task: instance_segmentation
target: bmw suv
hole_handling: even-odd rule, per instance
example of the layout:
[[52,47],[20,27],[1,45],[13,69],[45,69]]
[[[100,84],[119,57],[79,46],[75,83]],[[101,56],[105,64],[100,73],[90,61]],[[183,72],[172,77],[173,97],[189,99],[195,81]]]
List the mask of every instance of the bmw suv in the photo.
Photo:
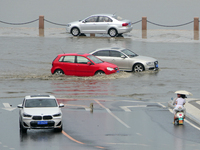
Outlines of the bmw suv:
[[61,132],[63,124],[62,123],[62,116],[61,107],[64,107],[64,104],[62,104],[58,105],[58,103],[55,97],[51,95],[29,95],[31,96],[26,96],[23,101],[23,103],[18,105],[19,111],[19,120],[20,130],[24,133],[28,132],[27,131],[27,129],[53,129],[56,131]]

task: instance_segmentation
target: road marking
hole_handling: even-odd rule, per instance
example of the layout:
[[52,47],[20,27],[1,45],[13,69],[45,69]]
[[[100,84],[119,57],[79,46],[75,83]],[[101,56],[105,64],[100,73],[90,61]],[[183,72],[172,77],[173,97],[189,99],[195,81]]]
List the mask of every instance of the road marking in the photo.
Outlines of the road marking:
[[72,106],[81,107],[85,108],[86,111],[91,111],[91,108],[87,107],[89,106],[83,105],[79,105],[69,104],[65,104],[65,106]]
[[[186,119],[184,121],[186,122],[195,128],[199,130],[200,130],[200,128],[195,125]],[[173,113],[173,110],[171,109],[168,110],[172,113]]]
[[104,110],[105,108],[107,112],[116,119],[122,124],[126,127],[129,128],[131,127],[129,126],[121,120],[116,116],[107,108],[103,105],[97,100],[95,100],[97,104],[98,103],[102,108],[103,106]]
[[164,108],[166,108],[166,106],[162,105],[164,104],[159,103],[158,104]]
[[3,103],[3,104],[5,108],[2,108],[2,109],[10,111],[14,111],[12,110],[17,109],[12,107],[11,107],[9,103]]
[[120,106],[123,110],[127,112],[131,112],[131,110],[127,107],[146,107],[148,105],[136,105],[134,106]]

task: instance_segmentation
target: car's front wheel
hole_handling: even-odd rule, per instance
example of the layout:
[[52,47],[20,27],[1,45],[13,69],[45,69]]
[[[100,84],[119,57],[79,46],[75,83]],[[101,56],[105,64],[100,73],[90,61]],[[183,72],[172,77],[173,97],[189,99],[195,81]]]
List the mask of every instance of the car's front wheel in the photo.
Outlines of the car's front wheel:
[[58,69],[54,71],[54,74],[57,75],[64,75],[64,74],[63,70],[59,69]]
[[57,132],[62,132],[62,126],[59,128],[54,128],[54,131]]
[[116,29],[112,28],[110,30],[109,28],[108,34],[112,37],[118,36],[116,35],[118,34]]
[[78,36],[80,34],[80,30],[76,27],[75,27],[71,29],[71,34],[74,36]]
[[97,75],[104,75],[106,73],[103,71],[98,71],[94,74]]
[[23,127],[24,126],[20,123],[22,122],[19,122],[20,127],[20,131],[23,133],[27,133],[27,129]]
[[140,72],[144,71],[144,66],[142,64],[138,63],[139,64],[135,64],[133,67],[133,71],[136,72]]

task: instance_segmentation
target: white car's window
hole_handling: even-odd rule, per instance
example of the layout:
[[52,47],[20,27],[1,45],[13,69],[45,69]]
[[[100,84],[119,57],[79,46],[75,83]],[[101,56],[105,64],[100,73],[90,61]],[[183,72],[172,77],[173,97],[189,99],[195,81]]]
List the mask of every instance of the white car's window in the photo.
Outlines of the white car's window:
[[81,56],[77,56],[77,63],[82,64],[87,64],[87,62],[91,62],[86,58]]
[[124,54],[119,53],[121,52],[115,51],[110,51],[110,56],[113,57],[122,57],[120,56]]
[[88,18],[84,21],[87,22],[96,22],[98,17],[99,16],[95,16],[93,17]]
[[63,62],[74,63],[75,57],[76,56],[65,56],[63,60]]
[[121,51],[126,54],[126,55],[130,57],[134,57],[139,56],[137,54],[127,49],[125,49]]
[[122,21],[124,19],[122,17],[115,15],[112,16],[112,17],[119,21]]
[[57,104],[55,99],[27,99],[25,102],[25,108],[38,107],[57,107]]
[[93,54],[93,55],[98,56],[109,56],[109,50],[101,50],[103,51],[98,51]]
[[100,16],[99,19],[98,23],[99,22],[111,22],[113,21],[109,18],[105,16]]
[[97,64],[99,63],[103,63],[103,61],[96,57],[92,55],[88,55],[87,57]]

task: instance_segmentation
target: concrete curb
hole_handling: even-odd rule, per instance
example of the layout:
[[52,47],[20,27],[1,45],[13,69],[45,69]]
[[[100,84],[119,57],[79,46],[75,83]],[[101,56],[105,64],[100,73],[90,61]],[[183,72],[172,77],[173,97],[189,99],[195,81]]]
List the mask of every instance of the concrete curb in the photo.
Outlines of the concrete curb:
[[[200,120],[193,116],[187,109],[187,107],[185,107],[186,109],[186,117],[187,117],[196,123],[200,125]],[[172,108],[173,110],[174,106],[172,103],[172,100],[168,102],[168,106]],[[185,105],[188,105],[186,104],[190,101],[197,101],[195,100],[191,100],[187,101]],[[198,111],[197,113],[199,113]],[[200,111],[200,110],[199,109],[199,111]]]

